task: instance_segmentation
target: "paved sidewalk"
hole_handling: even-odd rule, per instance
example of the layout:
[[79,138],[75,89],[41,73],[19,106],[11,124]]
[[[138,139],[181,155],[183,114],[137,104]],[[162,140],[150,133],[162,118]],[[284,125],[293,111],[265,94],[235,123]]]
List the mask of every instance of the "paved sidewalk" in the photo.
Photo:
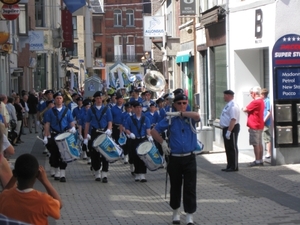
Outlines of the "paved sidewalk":
[[[263,167],[251,168],[246,166],[254,157],[252,151],[240,151],[239,158],[239,171],[229,173],[221,171],[226,162],[224,150],[216,148],[213,152],[206,154],[197,157],[198,169],[197,192],[198,209],[194,216],[195,224],[300,224],[300,165],[273,166],[267,165]],[[50,219],[49,224],[99,224],[103,225],[126,224],[130,225],[141,224],[152,225],[171,224],[171,210],[168,204],[169,194],[165,200],[165,170],[162,169],[154,172],[149,171],[147,175],[147,183],[134,182],[134,177],[130,174],[128,165],[117,162],[110,164],[107,184],[96,182],[85,160],[79,160],[68,165],[66,172],[67,183],[61,183],[49,178],[62,197],[64,205],[61,211],[61,219],[57,221]],[[17,156],[25,152],[34,154],[49,172],[48,158],[42,154],[44,144],[33,134],[27,134],[21,138],[26,142],[16,147],[16,154],[9,160],[12,164]],[[185,224],[185,214],[182,207],[181,224]],[[44,190],[37,181],[36,189]]]

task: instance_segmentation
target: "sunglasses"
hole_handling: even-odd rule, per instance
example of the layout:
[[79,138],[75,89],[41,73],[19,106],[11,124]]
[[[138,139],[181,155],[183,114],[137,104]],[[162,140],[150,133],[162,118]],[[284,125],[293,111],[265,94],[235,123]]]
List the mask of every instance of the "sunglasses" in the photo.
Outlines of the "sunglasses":
[[186,102],[176,102],[177,105],[186,105],[188,103]]

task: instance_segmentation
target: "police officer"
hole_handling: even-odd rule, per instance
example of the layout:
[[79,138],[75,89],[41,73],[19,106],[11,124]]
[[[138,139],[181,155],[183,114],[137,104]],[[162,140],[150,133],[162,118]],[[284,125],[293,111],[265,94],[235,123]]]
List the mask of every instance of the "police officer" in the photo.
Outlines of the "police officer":
[[67,166],[67,163],[63,161],[60,154],[59,149],[55,141],[55,137],[60,134],[66,131],[73,133],[76,133],[75,124],[73,117],[70,110],[65,106],[63,104],[63,96],[61,92],[57,92],[53,97],[54,97],[55,106],[50,110],[47,111],[44,116],[44,123],[45,121],[44,129],[45,135],[44,139],[44,143],[50,152],[51,154],[49,160],[50,166],[56,168],[54,180],[60,180],[60,182],[66,182],[65,174],[65,170]]
[[146,182],[147,182],[145,175],[147,170],[145,163],[140,159],[136,152],[137,147],[142,143],[148,139],[149,141],[153,141],[152,137],[150,134],[150,122],[148,118],[143,115],[142,114],[142,107],[143,107],[142,103],[136,101],[136,102],[131,103],[134,108],[134,110],[135,114],[127,118],[126,121],[125,125],[126,133],[131,140],[131,145],[130,149],[132,157],[133,157],[134,167],[135,181]]
[[220,125],[223,129],[223,136],[225,151],[226,152],[227,164],[226,168],[222,169],[222,171],[227,172],[231,172],[238,171],[238,148],[237,144],[238,136],[240,130],[239,119],[240,115],[240,111],[239,107],[234,101],[234,92],[231,90],[226,90],[223,92],[224,96],[224,101],[227,103],[224,108],[221,114],[220,119]]
[[116,101],[116,105],[114,105],[111,109],[113,121],[112,134],[112,136],[116,143],[118,143],[118,141],[120,134],[120,126],[122,123],[122,114],[124,110],[123,101],[123,97],[122,95],[118,93],[115,97]]
[[[181,202],[181,196],[182,184],[183,186],[183,202],[184,210],[186,213],[186,224],[193,224],[193,214],[196,210],[196,191],[197,169],[195,155],[193,152],[197,147],[197,135],[191,130],[190,123],[190,117],[192,120],[192,124],[195,129],[195,123],[201,120],[198,112],[190,112],[186,111],[188,100],[187,95],[179,94],[174,99],[173,105],[176,111],[177,112],[166,112],[167,116],[172,116],[170,126],[167,117],[158,123],[151,132],[153,138],[161,144],[163,151],[166,155],[170,154],[167,169],[170,179],[170,205],[173,210],[173,216],[172,218],[173,224],[180,224],[180,212],[179,210]],[[160,135],[165,129],[169,129],[169,147],[165,140]]]
[[[84,144],[88,146],[89,151],[90,149],[91,157],[91,162],[92,168],[95,172],[95,181],[101,181],[101,178],[103,183],[108,183],[107,174],[109,165],[107,160],[93,147],[93,143],[95,139],[99,136],[104,133],[111,137],[112,131],[112,118],[111,109],[107,106],[102,105],[102,91],[96,91],[93,96],[95,101],[94,105],[89,109],[87,113],[85,126],[84,131]],[[88,141],[88,137],[89,131],[92,139]],[[99,172],[102,164],[102,169],[101,173]],[[91,125],[91,130],[90,128]]]

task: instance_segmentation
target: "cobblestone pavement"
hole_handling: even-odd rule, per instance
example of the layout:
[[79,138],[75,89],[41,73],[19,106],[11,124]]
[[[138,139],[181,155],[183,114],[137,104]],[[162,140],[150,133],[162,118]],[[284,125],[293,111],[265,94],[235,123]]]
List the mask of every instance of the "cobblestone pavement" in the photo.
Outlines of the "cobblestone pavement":
[[[239,158],[239,171],[230,173],[220,171],[225,167],[226,160],[224,150],[219,148],[215,148],[212,152],[197,157],[198,170],[197,183],[197,195],[198,209],[194,216],[195,224],[221,224],[300,224],[300,165],[271,166],[267,164],[262,167],[250,168],[246,166],[254,158],[252,150],[240,151]],[[107,225],[127,224],[132,225],[139,224],[152,225],[171,224],[171,210],[168,204],[169,194],[165,200],[165,182],[166,174],[164,168],[154,172],[148,171],[147,176],[148,183],[135,182],[134,177],[130,174],[129,167],[120,161],[110,164],[107,183],[96,182],[85,160],[78,160],[68,164],[66,172],[67,183],[56,182],[49,176],[52,183],[61,195],[64,205],[61,211],[61,219],[57,220],[49,219],[49,224],[64,225],[62,224]],[[43,143],[25,129],[29,133],[21,137],[26,142],[17,146],[15,155],[9,160],[13,167],[16,157],[23,153],[30,153],[36,156],[41,164],[49,171],[48,158],[42,152],[44,148]],[[185,224],[185,214],[181,206],[181,224]],[[40,190],[45,189],[37,182],[35,187]]]

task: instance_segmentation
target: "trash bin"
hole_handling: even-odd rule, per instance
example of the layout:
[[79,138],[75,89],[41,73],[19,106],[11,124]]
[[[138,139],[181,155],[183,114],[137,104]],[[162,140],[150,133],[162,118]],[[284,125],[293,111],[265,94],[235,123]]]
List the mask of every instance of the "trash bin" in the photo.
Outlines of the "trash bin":
[[197,135],[197,139],[203,143],[204,145],[203,153],[208,153],[209,151],[213,151],[213,127],[209,126],[203,126],[201,131],[199,132],[200,129],[201,128],[197,128]]

